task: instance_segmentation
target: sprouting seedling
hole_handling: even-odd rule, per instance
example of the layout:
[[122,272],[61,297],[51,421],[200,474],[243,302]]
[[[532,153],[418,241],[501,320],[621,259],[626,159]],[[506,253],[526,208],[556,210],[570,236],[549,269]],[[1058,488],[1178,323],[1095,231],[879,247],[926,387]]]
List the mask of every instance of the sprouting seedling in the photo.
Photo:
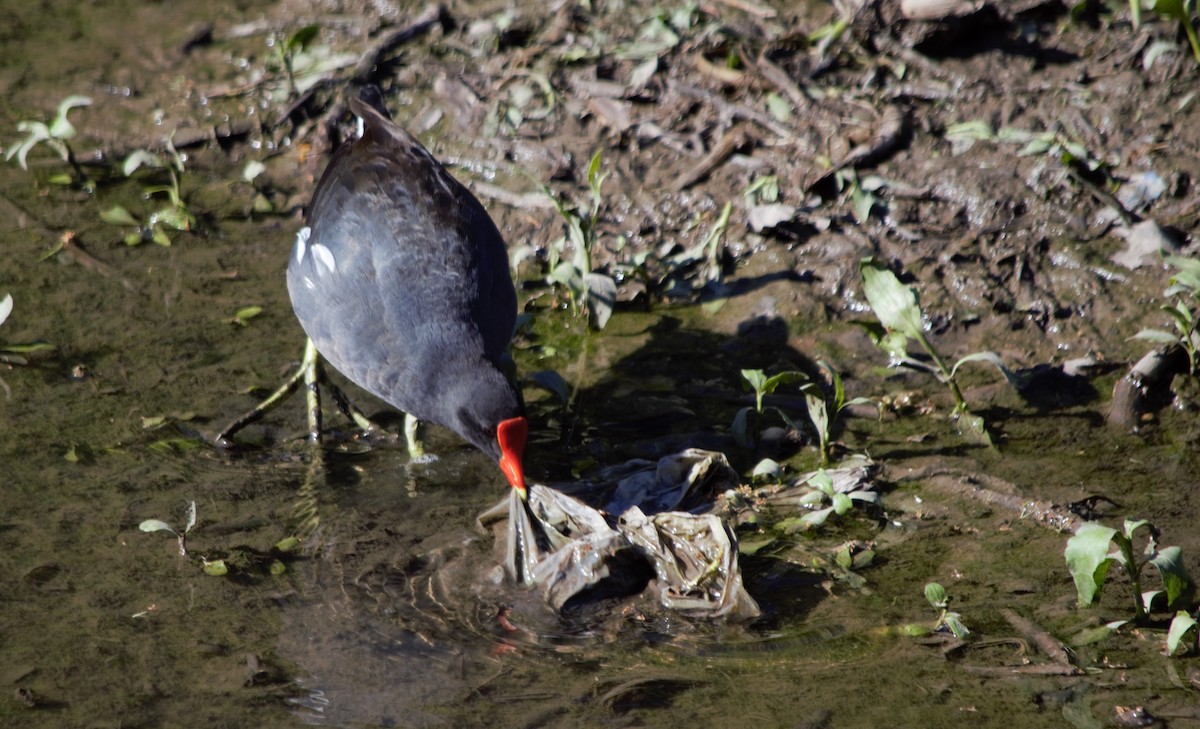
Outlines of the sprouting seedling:
[[[186,515],[187,521],[182,531],[177,530],[165,521],[158,519],[149,519],[139,523],[139,529],[144,532],[151,533],[161,531],[165,531],[175,536],[178,542],[180,556],[185,558],[189,557],[186,545],[187,536],[197,523],[197,506],[194,500],[189,503]],[[228,574],[229,568],[223,559],[210,560],[203,556],[199,556],[200,562],[205,573],[212,576],[222,576]]]
[[806,483],[812,490],[801,498],[800,503],[804,506],[815,509],[803,515],[800,520],[802,527],[806,529],[823,525],[833,515],[842,516],[850,510],[856,501],[866,504],[879,505],[879,495],[875,491],[860,489],[844,492],[837,490],[832,478],[823,468],[811,475]]
[[[602,187],[607,174],[601,172],[601,153],[598,149],[589,162],[587,177],[591,197],[590,204],[582,208],[565,203],[546,188],[545,192],[566,224],[567,234],[549,247],[549,283],[563,286],[568,291],[573,312],[587,311],[590,326],[598,331],[604,328],[615,306],[616,284],[612,277],[592,269],[592,254],[598,239],[598,221],[603,202]],[[564,257],[568,247],[572,250],[570,261]]]
[[829,462],[831,433],[832,427],[843,410],[848,407],[864,404],[875,404],[871,399],[863,397],[857,397],[847,401],[841,376],[829,363],[821,361],[817,364],[827,373],[833,391],[828,399],[825,390],[817,383],[809,381],[802,384],[801,388],[804,395],[810,420],[817,435],[821,467],[827,466]]
[[169,532],[177,538],[181,557],[187,557],[186,536],[195,526],[197,522],[197,509],[196,502],[192,500],[187,511],[187,521],[182,531],[178,531],[165,521],[157,519],[149,519],[139,523],[139,529],[144,532],[151,533],[161,531]]
[[[1194,585],[1182,561],[1181,549],[1176,546],[1160,548],[1158,544],[1158,530],[1147,520],[1126,519],[1121,531],[1094,522],[1084,523],[1068,541],[1064,555],[1076,587],[1078,604],[1083,608],[1098,600],[1112,564],[1120,564],[1130,579],[1134,598],[1134,616],[1137,624],[1144,624],[1155,598],[1165,594],[1168,610],[1184,603],[1191,597]],[[1161,579],[1162,589],[1143,592],[1141,577],[1146,565],[1155,566]],[[1135,536],[1143,528],[1147,533],[1145,546],[1140,555],[1134,551]],[[1114,542],[1117,550],[1110,552],[1110,546]]]
[[762,370],[742,370],[741,374],[746,383],[755,391],[755,406],[752,408],[748,406],[741,408],[736,413],[731,427],[734,436],[739,445],[746,448],[752,448],[756,439],[750,431],[748,420],[750,413],[756,413],[760,427],[762,418],[768,410],[775,412],[790,429],[799,430],[796,422],[781,409],[773,406],[764,406],[764,397],[771,394],[782,385],[794,383],[808,382],[808,378],[804,373],[796,371],[787,371],[767,377]]
[[691,246],[668,257],[664,261],[675,271],[698,269],[699,273],[697,277],[702,285],[720,281],[722,274],[721,260],[732,211],[732,203],[727,201],[719,215],[703,238]]
[[924,588],[924,593],[927,600],[933,608],[939,611],[939,616],[933,630],[936,632],[943,629],[947,630],[960,640],[965,638],[970,634],[970,630],[963,624],[960,614],[949,610],[950,599],[943,586],[938,583],[927,583]]
[[1189,363],[1189,374],[1193,375],[1197,374],[1197,354],[1200,350],[1200,334],[1195,306],[1200,305],[1200,260],[1176,256],[1170,256],[1165,259],[1168,264],[1176,267],[1179,271],[1169,280],[1169,286],[1163,294],[1167,297],[1177,296],[1181,297],[1172,305],[1165,305],[1160,308],[1170,316],[1175,329],[1175,333],[1156,329],[1145,329],[1138,332],[1133,338],[1161,344],[1176,345],[1182,348],[1187,354]]
[[19,122],[17,128],[19,132],[24,132],[27,136],[17,144],[9,148],[5,156],[7,161],[15,157],[22,170],[27,170],[27,155],[34,147],[43,142],[72,167],[75,177],[53,175],[51,182],[65,184],[76,182],[80,184],[86,183],[87,179],[68,141],[76,136],[76,129],[68,118],[70,110],[77,107],[90,105],[92,101],[88,96],[72,95],[64,99],[58,106],[56,115],[49,125],[39,121],[28,120]]
[[[981,417],[971,414],[956,378],[960,366],[968,362],[981,361],[992,363],[1014,387],[1021,387],[1021,379],[1007,367],[995,352],[979,352],[965,355],[950,368],[923,332],[923,317],[916,289],[902,284],[894,273],[871,258],[865,258],[860,263],[864,291],[868,304],[879,320],[879,324],[863,323],[872,339],[890,355],[889,366],[904,366],[931,373],[948,387],[955,401],[952,416],[959,425],[960,433],[981,443],[992,445]],[[909,340],[916,341],[928,356],[931,363],[911,358],[907,352]]]
[[167,199],[166,204],[150,214],[144,221],[140,221],[125,207],[116,205],[100,213],[101,220],[110,224],[137,228],[124,237],[126,245],[138,245],[149,240],[163,246],[171,246],[171,239],[167,229],[182,231],[191,230],[195,223],[195,219],[182,197],[181,182],[185,167],[183,158],[169,142],[165,155],[159,154],[142,149],[131,153],[122,164],[122,171],[125,176],[130,177],[141,167],[164,170],[169,174],[167,184],[150,185],[143,187],[143,194],[148,197],[165,193]]

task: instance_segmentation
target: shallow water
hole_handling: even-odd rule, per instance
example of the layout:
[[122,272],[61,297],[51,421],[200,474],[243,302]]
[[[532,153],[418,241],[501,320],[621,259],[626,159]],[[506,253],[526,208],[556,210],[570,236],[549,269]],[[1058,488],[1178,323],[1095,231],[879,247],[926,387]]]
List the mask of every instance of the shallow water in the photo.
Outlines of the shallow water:
[[[748,588],[764,608],[764,618],[743,627],[688,620],[637,601],[566,619],[548,614],[538,595],[496,581],[498,554],[474,517],[502,496],[502,478],[490,463],[442,431],[429,433],[436,463],[412,466],[397,444],[357,442],[333,412],[334,434],[318,466],[301,442],[304,413],[297,397],[238,436],[241,449],[221,452],[200,442],[284,378],[301,354],[302,336],[288,306],[282,270],[298,220],[288,216],[247,219],[227,192],[241,162],[203,153],[190,163],[186,187],[197,200],[227,200],[199,234],[181,234],[172,247],[126,247],[96,213],[111,204],[139,205],[138,189],[127,183],[104,183],[94,196],[44,183],[55,163],[42,153],[31,174],[0,164],[0,195],[20,212],[5,223],[0,291],[14,294],[15,312],[0,330],[0,343],[46,339],[57,348],[0,373],[0,580],[0,725],[25,727],[294,726],[614,727],[749,724],[786,727],[1099,726],[1121,705],[1143,705],[1184,725],[1200,712],[1186,673],[1193,661],[1164,658],[1161,632],[1141,631],[1078,650],[1079,676],[991,675],[977,670],[1019,665],[1032,653],[1013,638],[1000,610],[1009,607],[1067,640],[1085,626],[1128,616],[1126,583],[1115,579],[1098,609],[1079,610],[1061,552],[1067,537],[924,479],[902,480],[910,467],[1016,483],[1021,497],[1063,504],[1100,492],[1122,505],[1114,514],[1151,518],[1189,559],[1200,551],[1194,528],[1195,430],[1187,412],[1167,412],[1156,435],[1142,440],[1106,429],[1096,401],[1044,414],[1002,390],[975,391],[1001,441],[998,452],[964,446],[938,416],[851,420],[841,436],[850,451],[869,453],[888,467],[883,519],[859,515],[811,534],[790,535],[743,562]],[[655,458],[692,443],[726,452],[743,473],[759,458],[735,446],[728,425],[746,399],[737,375],[741,368],[795,369],[822,355],[847,369],[855,395],[932,388],[930,382],[886,372],[839,349],[851,327],[800,321],[733,334],[769,298],[800,287],[765,253],[722,305],[619,312],[603,335],[584,336],[564,312],[540,310],[514,352],[522,373],[554,367],[575,387],[570,409],[531,385],[530,473],[540,481],[569,482],[632,458]],[[148,113],[153,104],[130,82],[173,76],[170,52],[142,54],[126,27],[160,30],[153,47],[174,48],[200,12],[186,4],[4,4],[16,27],[5,38],[3,130],[70,92],[95,93],[100,116],[90,117],[93,143],[115,140],[128,115]],[[929,580],[943,583],[976,639],[968,649],[949,651],[901,635],[901,626],[936,619],[921,590]],[[830,562],[838,545],[851,539],[875,542],[876,562],[850,575]],[[138,531],[139,522],[156,517],[181,528],[193,500],[199,516],[183,559],[172,536]],[[107,275],[60,254],[40,260],[65,230],[113,270]],[[205,575],[199,557],[227,560],[230,576]],[[230,320],[248,304],[264,307],[244,328]],[[816,461],[809,447],[791,461],[800,470]],[[290,535],[303,538],[297,551],[275,546]],[[254,13],[232,2],[223,11],[248,18]],[[359,393],[368,411],[387,411]]]

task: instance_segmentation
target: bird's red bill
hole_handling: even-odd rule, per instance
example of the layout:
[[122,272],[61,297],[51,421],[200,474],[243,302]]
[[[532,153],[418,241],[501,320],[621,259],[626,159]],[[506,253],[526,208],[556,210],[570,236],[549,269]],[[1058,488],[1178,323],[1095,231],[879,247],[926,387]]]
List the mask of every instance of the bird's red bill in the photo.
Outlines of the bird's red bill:
[[523,495],[526,489],[522,462],[528,431],[528,424],[525,417],[517,417],[500,422],[497,428],[497,440],[501,450],[500,467],[512,487]]

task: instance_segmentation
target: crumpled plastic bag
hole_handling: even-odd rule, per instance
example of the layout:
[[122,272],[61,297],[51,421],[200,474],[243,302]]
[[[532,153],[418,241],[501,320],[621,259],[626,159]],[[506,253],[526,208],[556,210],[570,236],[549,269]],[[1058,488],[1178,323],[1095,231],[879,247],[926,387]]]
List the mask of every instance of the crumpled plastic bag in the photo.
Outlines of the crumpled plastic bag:
[[604,595],[645,584],[645,569],[653,570],[655,591],[663,607],[693,616],[745,620],[759,616],[759,606],[745,590],[741,578],[736,537],[731,528],[717,515],[669,511],[684,502],[711,509],[716,494],[739,483],[723,454],[691,449],[645,465],[619,482],[606,509],[610,518],[576,498],[544,486],[529,484],[526,502],[513,490],[507,500],[480,516],[481,525],[507,519],[506,571],[515,582],[540,587],[548,604],[561,612],[570,602],[585,599],[592,592]]

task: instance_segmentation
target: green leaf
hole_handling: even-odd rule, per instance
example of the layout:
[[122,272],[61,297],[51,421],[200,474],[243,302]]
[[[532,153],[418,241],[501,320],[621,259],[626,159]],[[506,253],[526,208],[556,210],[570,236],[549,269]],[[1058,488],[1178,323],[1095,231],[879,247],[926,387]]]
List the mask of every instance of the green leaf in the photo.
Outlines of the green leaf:
[[769,458],[764,458],[756,464],[752,470],[751,475],[752,480],[757,480],[767,478],[778,479],[782,472],[782,468],[778,462]]
[[832,478],[824,469],[820,469],[807,479],[807,484],[820,492],[830,496],[834,494]]
[[167,523],[158,519],[149,519],[139,523],[139,529],[144,532],[151,533],[159,531],[166,531],[176,535],[175,530]]
[[805,529],[822,525],[827,521],[828,517],[834,513],[834,507],[826,508],[811,512],[801,517],[801,523]]
[[310,24],[302,27],[290,35],[286,41],[285,48],[286,52],[293,52],[305,49],[318,35],[320,30],[320,26],[316,24]]
[[103,222],[115,225],[130,226],[135,226],[139,223],[125,207],[117,205],[105,210],[100,213],[100,218]]
[[210,576],[224,576],[228,574],[229,570],[224,560],[219,559],[213,561],[203,560],[203,571]]
[[187,513],[187,518],[186,525],[184,529],[185,534],[190,532],[195,526],[197,522],[197,505],[195,500],[191,500]]
[[48,130],[49,136],[57,139],[64,140],[73,138],[77,132],[67,118],[70,110],[76,107],[90,105],[93,100],[84,96],[73,95],[66,98],[59,104],[56,117],[51,123]]
[[972,632],[961,622],[961,616],[957,613],[946,613],[942,618],[942,622],[951,632],[956,638],[964,639]]
[[839,516],[843,515],[853,507],[853,503],[847,494],[840,493],[834,493],[831,498],[834,510]]
[[1137,530],[1142,528],[1151,526],[1151,521],[1143,519],[1139,520],[1130,518],[1125,518],[1123,526],[1124,536],[1131,541],[1133,540]]
[[899,332],[909,338],[920,340],[923,336],[919,300],[916,290],[901,283],[893,273],[869,257],[860,261],[860,269],[864,283],[864,292],[869,305],[885,328]]
[[1073,578],[1077,591],[1078,604],[1084,607],[1092,604],[1100,595],[1108,569],[1114,561],[1109,555],[1109,548],[1113,538],[1118,534],[1117,530],[1095,523],[1087,523],[1080,526],[1075,535],[1069,539],[1064,554],[1068,568]]
[[289,536],[278,541],[273,548],[277,551],[285,553],[291,552],[297,549],[301,544],[300,539],[294,536]]
[[1132,336],[1131,339],[1147,341],[1157,344],[1173,344],[1179,340],[1179,336],[1167,331],[1152,329],[1145,329]]
[[185,209],[172,206],[161,209],[152,217],[152,222],[157,222],[176,230],[182,231],[186,231],[191,229],[195,221],[193,216]]
[[159,169],[166,166],[165,160],[161,156],[149,151],[145,149],[138,149],[128,155],[122,165],[122,174],[127,177],[131,176],[136,170],[143,166]]
[[786,371],[769,377],[762,382],[762,392],[765,394],[771,394],[782,385],[800,382],[807,382],[810,380],[804,373],[796,371]]
[[151,240],[158,245],[165,247],[169,247],[171,244],[171,240],[168,234],[159,226],[155,226],[152,230]]
[[954,378],[960,365],[971,362],[986,362],[994,365],[1001,373],[1012,387],[1019,389],[1025,384],[1023,378],[1008,368],[998,354],[988,351],[968,354],[957,361],[951,369],[951,378]]
[[602,150],[598,149],[593,155],[589,162],[587,173],[588,184],[594,195],[598,195],[605,176],[600,173],[602,160]]
[[755,392],[764,392],[766,380],[766,376],[762,370],[745,370],[741,370],[741,375],[746,382],[753,388]]
[[924,594],[930,605],[936,608],[941,609],[945,607],[947,603],[947,594],[943,586],[938,583],[927,583],[924,588]]
[[772,536],[757,535],[750,538],[738,540],[738,551],[741,555],[750,556],[754,555],[763,549],[775,543],[778,540]]
[[238,309],[235,313],[234,322],[242,326],[246,326],[249,320],[258,316],[263,312],[262,306],[252,305]]
[[1174,655],[1189,632],[1198,625],[1198,621],[1187,612],[1181,610],[1176,613],[1171,622],[1168,631],[1166,642],[1168,655]]
[[1167,605],[1168,609],[1176,606],[1183,597],[1191,595],[1193,583],[1182,561],[1181,547],[1171,546],[1159,551],[1148,561],[1158,569],[1167,597]]

